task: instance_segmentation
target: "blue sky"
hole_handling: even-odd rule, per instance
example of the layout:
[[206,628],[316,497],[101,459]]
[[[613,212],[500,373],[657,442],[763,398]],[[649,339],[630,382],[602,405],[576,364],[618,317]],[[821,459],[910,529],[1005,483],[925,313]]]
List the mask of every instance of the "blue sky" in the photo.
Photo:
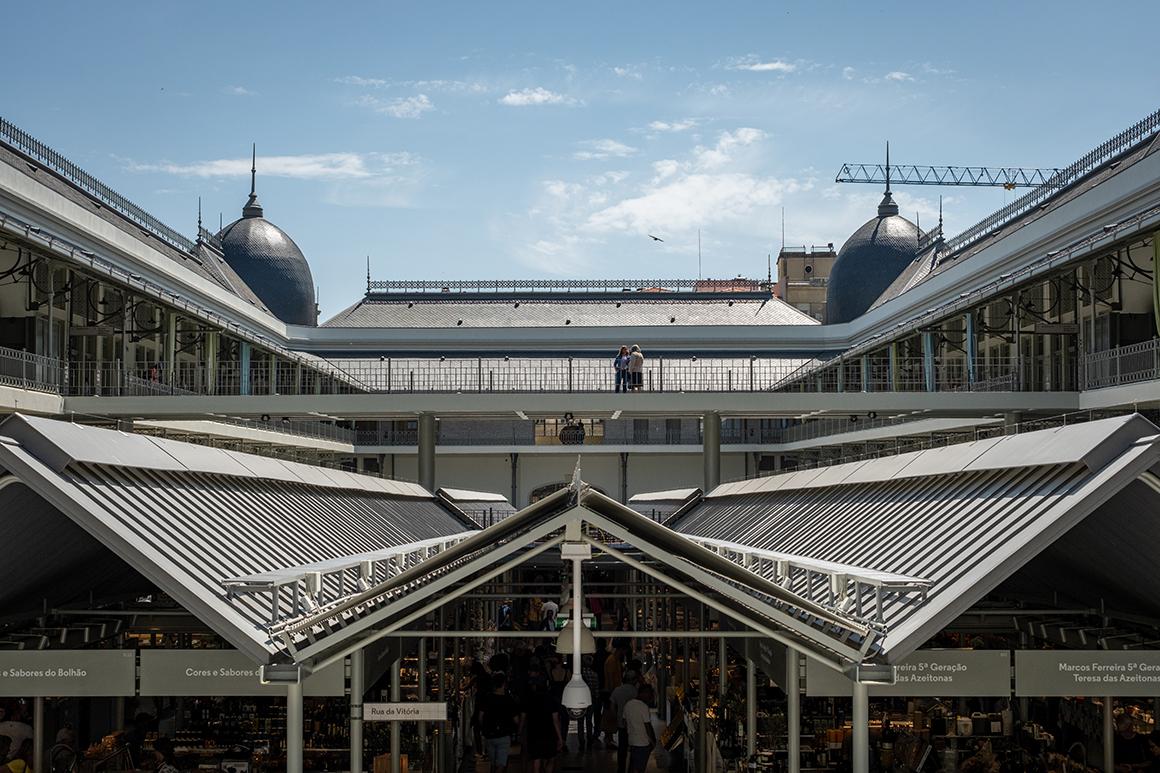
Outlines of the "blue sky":
[[[764,275],[766,255],[778,247],[784,205],[787,244],[838,244],[872,214],[881,192],[871,186],[835,185],[832,178],[843,161],[878,161],[888,138],[897,163],[1060,166],[1155,109],[1158,83],[1153,50],[1160,9],[1155,3],[935,3],[592,3],[44,2],[6,8],[5,77],[0,82],[0,114],[44,140],[179,230],[193,234],[199,194],[209,222],[236,219],[247,194],[250,141],[259,144],[259,192],[268,217],[296,238],[312,265],[325,318],[361,296],[368,254],[375,278],[677,277],[697,274],[697,230],[702,230],[704,276]],[[947,231],[965,228],[1012,197],[1000,189],[944,189]],[[940,188],[899,189],[903,213],[933,225]]]

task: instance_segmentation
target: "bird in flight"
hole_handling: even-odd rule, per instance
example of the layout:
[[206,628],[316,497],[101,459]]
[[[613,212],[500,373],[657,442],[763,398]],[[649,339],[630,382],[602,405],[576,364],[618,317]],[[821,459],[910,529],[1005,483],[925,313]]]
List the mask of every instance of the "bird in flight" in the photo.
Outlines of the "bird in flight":
[[650,238],[655,241],[659,242],[663,242],[665,241],[661,238],[651,234],[648,234],[649,238]]

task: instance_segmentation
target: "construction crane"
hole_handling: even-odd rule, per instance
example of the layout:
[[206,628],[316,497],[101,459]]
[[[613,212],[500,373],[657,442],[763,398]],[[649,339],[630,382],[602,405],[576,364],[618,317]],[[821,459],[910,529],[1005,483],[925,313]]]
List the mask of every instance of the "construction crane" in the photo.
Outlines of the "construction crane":
[[1061,169],[1038,169],[1013,167],[951,166],[937,166],[891,165],[889,146],[887,141],[885,164],[843,164],[834,181],[840,183],[860,183],[885,184],[888,191],[891,183],[917,185],[1002,187],[1006,190],[1013,190],[1018,187],[1058,186],[1056,179]]
[[1019,187],[1039,187],[1047,185],[1059,185],[1051,180],[1061,169],[1033,169],[1012,167],[946,166],[887,166],[883,164],[844,164],[834,180],[839,183],[862,183],[883,184],[887,182],[887,169],[889,169],[889,182],[893,184],[1002,187],[1008,191]]

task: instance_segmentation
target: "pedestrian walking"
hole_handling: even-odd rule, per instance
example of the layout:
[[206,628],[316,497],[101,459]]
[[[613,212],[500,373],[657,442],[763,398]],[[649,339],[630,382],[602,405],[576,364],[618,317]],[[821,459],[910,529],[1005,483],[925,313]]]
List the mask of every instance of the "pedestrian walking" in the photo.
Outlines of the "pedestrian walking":
[[655,694],[651,685],[644,684],[639,687],[636,697],[626,703],[623,710],[629,751],[629,773],[646,773],[650,756],[657,743],[652,721],[651,705]]
[[629,354],[630,359],[628,364],[629,380],[631,387],[631,391],[640,392],[643,386],[643,373],[645,358],[639,346],[640,345],[633,344]]
[[622,345],[619,349],[618,353],[614,358],[613,364],[615,377],[615,391],[617,393],[630,391],[630,386],[629,366],[631,358],[629,354],[628,346]]

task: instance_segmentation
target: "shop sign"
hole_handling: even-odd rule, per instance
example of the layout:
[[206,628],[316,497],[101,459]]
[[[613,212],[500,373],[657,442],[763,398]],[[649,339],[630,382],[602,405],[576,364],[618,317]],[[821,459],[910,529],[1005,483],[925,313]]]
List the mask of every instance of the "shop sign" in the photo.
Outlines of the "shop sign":
[[0,651],[0,697],[121,697],[134,695],[136,684],[136,653],[131,650],[92,650],[76,651],[59,650],[55,651]]
[[[140,696],[286,696],[287,687],[283,684],[261,684],[259,676],[259,666],[237,650],[145,650],[141,651],[140,674]],[[345,671],[343,663],[339,662],[307,676],[303,685],[303,695],[317,697],[337,697],[345,694]]]
[[[919,650],[896,664],[896,682],[892,685],[872,684],[868,687],[870,696],[893,697],[998,697],[1009,696],[1011,692],[1011,666],[1010,653],[1005,650],[978,651],[970,650],[945,649],[941,650]],[[807,657],[806,692],[808,696],[835,697],[852,695],[852,682],[845,675]]]
[[1152,697],[1160,695],[1160,651],[1086,651],[1037,650],[1015,652],[1016,695],[1042,697],[1075,696]]
[[447,721],[447,704],[443,702],[409,702],[407,703],[366,703],[363,707],[363,720],[368,721]]
[[761,671],[770,679],[779,686],[784,686],[787,672],[787,647],[772,639],[765,637],[752,637],[745,640],[745,652],[748,659],[754,662]]

